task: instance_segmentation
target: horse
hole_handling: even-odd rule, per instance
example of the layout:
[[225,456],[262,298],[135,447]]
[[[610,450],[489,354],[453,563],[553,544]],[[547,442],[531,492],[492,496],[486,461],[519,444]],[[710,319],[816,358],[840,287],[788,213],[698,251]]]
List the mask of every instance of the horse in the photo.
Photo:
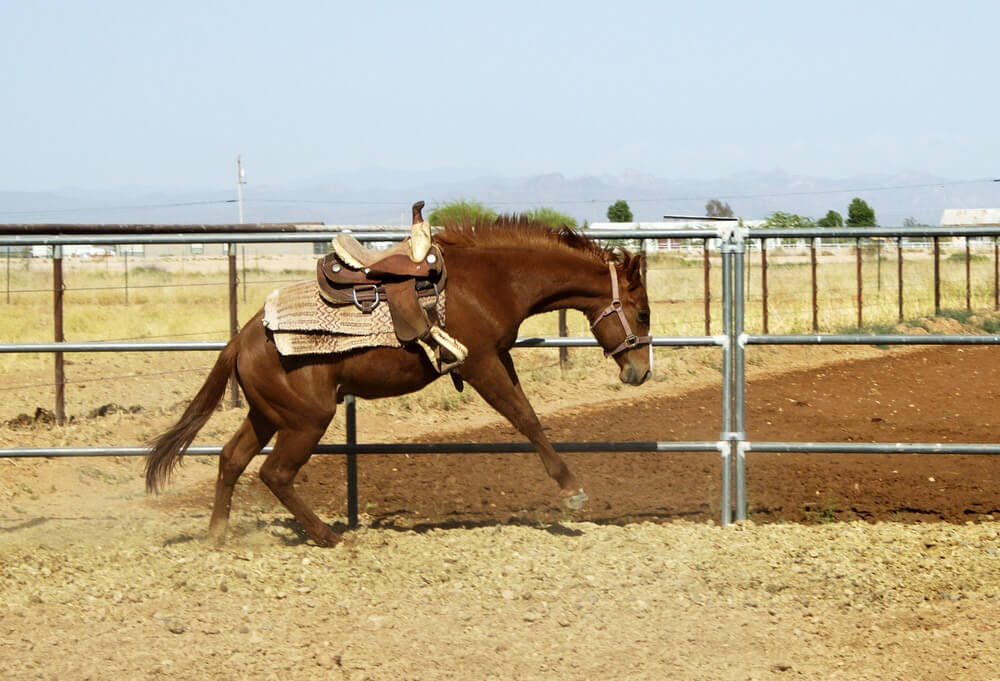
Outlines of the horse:
[[[434,237],[448,268],[446,329],[469,350],[464,363],[455,371],[535,446],[547,474],[557,483],[562,502],[568,509],[579,509],[587,498],[576,478],[546,438],[538,418],[521,387],[511,354],[522,321],[533,315],[565,308],[584,312],[598,343],[617,364],[622,383],[639,386],[649,377],[651,364],[650,310],[645,281],[645,255],[606,247],[566,226],[556,230],[525,217],[503,215],[492,220],[476,220],[448,226]],[[146,492],[158,493],[220,401],[234,369],[249,408],[246,418],[221,452],[209,530],[210,539],[220,543],[226,536],[234,486],[248,464],[273,437],[276,443],[259,470],[259,477],[291,513],[311,540],[321,546],[334,546],[342,540],[303,500],[292,484],[298,471],[309,459],[346,394],[369,400],[419,391],[440,376],[424,352],[411,345],[398,348],[379,347],[329,355],[281,356],[263,323],[262,309],[225,345],[205,381],[176,424],[154,440],[145,464]]]

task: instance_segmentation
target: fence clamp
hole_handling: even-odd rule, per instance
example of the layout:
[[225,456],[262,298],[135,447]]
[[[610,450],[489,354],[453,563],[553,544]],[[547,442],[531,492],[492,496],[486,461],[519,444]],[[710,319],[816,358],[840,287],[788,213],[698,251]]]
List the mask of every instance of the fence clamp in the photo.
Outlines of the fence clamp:
[[746,456],[746,453],[752,449],[750,441],[742,440],[737,443],[737,458],[745,460]]
[[744,243],[749,230],[737,223],[735,224],[723,224],[718,227],[718,232],[721,242],[721,251],[724,253],[741,253],[745,251]]

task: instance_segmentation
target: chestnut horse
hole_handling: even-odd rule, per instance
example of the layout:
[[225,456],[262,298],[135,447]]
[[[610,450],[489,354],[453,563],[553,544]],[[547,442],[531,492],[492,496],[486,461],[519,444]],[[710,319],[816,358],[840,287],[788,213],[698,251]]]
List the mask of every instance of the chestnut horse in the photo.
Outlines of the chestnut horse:
[[[575,477],[546,438],[536,414],[522,390],[510,353],[522,322],[531,315],[566,308],[580,310],[589,318],[595,339],[620,367],[620,380],[633,386],[643,383],[650,374],[649,306],[644,278],[644,256],[609,249],[567,228],[555,231],[522,217],[504,216],[494,221],[448,228],[435,237],[448,267],[447,331],[469,348],[467,358],[457,371],[492,406],[533,443],[549,476],[557,482],[565,505],[575,510],[587,499]],[[220,542],[226,533],[235,483],[251,459],[275,436],[275,445],[258,474],[317,544],[331,547],[342,539],[306,505],[292,484],[298,471],[306,463],[346,394],[368,399],[406,394],[420,389],[439,377],[424,353],[418,348],[375,348],[336,355],[280,356],[259,311],[223,349],[206,380],[175,426],[155,440],[146,462],[146,491],[158,491],[219,403],[234,367],[250,408],[246,419],[222,450],[209,532],[213,539]]]

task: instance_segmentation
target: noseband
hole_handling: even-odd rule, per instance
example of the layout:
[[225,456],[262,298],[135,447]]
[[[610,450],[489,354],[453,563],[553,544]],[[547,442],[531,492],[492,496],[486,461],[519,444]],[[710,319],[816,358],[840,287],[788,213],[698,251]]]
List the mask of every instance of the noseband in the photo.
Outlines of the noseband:
[[599,323],[609,316],[616,313],[624,331],[625,335],[624,341],[613,349],[604,353],[606,357],[613,357],[627,350],[643,345],[651,345],[651,336],[645,336],[637,337],[632,331],[623,311],[623,305],[620,298],[617,273],[614,263],[608,262],[612,288],[612,301],[591,324],[592,332]]

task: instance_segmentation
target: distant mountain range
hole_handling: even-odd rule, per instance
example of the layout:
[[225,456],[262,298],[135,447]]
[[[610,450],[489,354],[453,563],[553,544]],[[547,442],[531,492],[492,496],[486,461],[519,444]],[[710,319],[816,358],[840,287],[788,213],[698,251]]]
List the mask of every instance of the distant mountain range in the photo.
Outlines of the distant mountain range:
[[[743,173],[710,180],[666,179],[632,171],[616,176],[568,177],[559,173],[522,177],[498,177],[479,171],[449,169],[425,172],[368,170],[333,175],[279,186],[245,186],[245,218],[247,222],[324,222],[328,224],[408,224],[410,203],[425,199],[429,205],[461,198],[483,202],[504,213],[546,205],[571,215],[579,221],[605,221],[607,205],[619,199],[628,200],[637,221],[657,221],[665,215],[702,215],[706,201],[714,198],[730,204],[736,215],[751,219],[762,218],[777,210],[819,218],[832,209],[845,215],[850,199],[859,195],[874,207],[879,225],[896,226],[909,216],[923,223],[938,224],[945,208],[1000,208],[1000,181],[965,182],[915,172],[834,179],[792,174],[782,171]],[[210,190],[155,189],[127,187],[113,190],[60,189],[47,192],[0,191],[0,223],[238,223],[236,187]]]

